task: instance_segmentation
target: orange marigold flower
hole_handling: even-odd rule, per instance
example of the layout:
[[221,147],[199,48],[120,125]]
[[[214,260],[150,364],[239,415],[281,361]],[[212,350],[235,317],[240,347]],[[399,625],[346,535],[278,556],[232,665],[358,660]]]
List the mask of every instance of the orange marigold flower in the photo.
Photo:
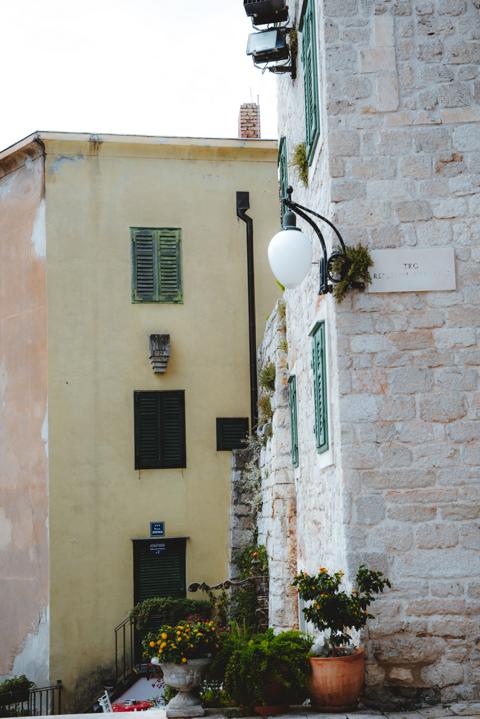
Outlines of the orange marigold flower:
[[161,635],[162,640],[163,639],[167,639],[167,633],[163,632]]
[[328,569],[324,567],[320,567],[319,572],[323,574],[328,573]]
[[150,641],[149,643],[149,647],[153,648],[154,646],[155,648],[155,643],[154,641]]

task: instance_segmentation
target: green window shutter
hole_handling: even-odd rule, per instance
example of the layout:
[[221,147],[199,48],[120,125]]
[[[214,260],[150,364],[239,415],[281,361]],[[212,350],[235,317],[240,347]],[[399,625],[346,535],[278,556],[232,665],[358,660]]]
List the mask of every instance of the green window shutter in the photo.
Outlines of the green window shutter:
[[158,230],[158,266],[159,288],[159,301],[164,302],[179,303],[183,301],[182,288],[181,265],[181,235],[180,230]]
[[135,391],[134,396],[135,449],[135,469],[176,468],[186,467],[185,413],[184,390],[174,391]]
[[315,426],[316,446],[319,453],[325,452],[329,448],[328,427],[327,381],[326,367],[325,324],[326,323],[322,322],[316,325],[312,333],[312,364],[314,384]]
[[217,451],[228,451],[236,449],[244,449],[249,430],[249,425],[248,418],[216,418],[216,429]]
[[289,377],[288,383],[289,389],[289,403],[290,413],[291,435],[291,449],[292,463],[295,468],[299,466],[298,435],[297,408],[296,379],[296,376],[294,375]]
[[153,597],[166,596],[182,598],[186,596],[186,585],[185,556],[186,542],[184,538],[152,540],[133,540],[134,562],[134,604]]
[[302,60],[304,75],[305,114],[306,134],[306,150],[308,163],[311,164],[320,132],[320,120],[319,109],[317,49],[315,6],[313,0],[307,0],[301,21],[300,28],[302,35]]
[[181,303],[183,301],[182,286],[181,257],[181,230],[173,228],[131,228],[132,246],[132,302],[139,302]]
[[153,232],[147,229],[140,230],[132,230],[132,248],[133,276],[132,299],[135,301],[155,301],[157,280],[156,273],[156,240]]
[[[288,162],[286,138],[282,137],[280,141],[278,155],[279,188],[280,201],[287,196],[288,180]],[[281,202],[281,206],[282,222],[284,211],[283,202]]]

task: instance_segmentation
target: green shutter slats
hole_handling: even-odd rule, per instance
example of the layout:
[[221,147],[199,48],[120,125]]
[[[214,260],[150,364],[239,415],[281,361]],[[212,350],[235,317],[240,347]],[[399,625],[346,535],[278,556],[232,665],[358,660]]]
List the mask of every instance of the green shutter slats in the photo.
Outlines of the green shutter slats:
[[155,299],[156,275],[155,240],[153,233],[146,231],[134,232],[133,245],[134,285],[134,298],[138,300],[149,301]]
[[178,468],[186,467],[185,408],[184,390],[173,390],[171,391],[138,391],[134,392],[135,426],[135,469]]
[[133,269],[132,286],[132,301],[137,302],[179,303],[183,302],[181,263],[181,230],[169,228],[131,228]]
[[[282,136],[279,146],[278,161],[279,183],[279,194],[280,200],[287,196],[288,180],[288,166],[287,145],[286,138]],[[283,202],[281,202],[281,220],[283,223],[283,213],[284,211]]]
[[316,146],[320,133],[320,125],[318,81],[317,47],[315,7],[313,0],[308,0],[301,22],[302,42],[302,61],[304,77],[305,119],[307,160],[310,166],[313,159]]
[[159,258],[158,262],[159,282],[159,300],[165,302],[180,302],[182,298],[180,243],[179,231],[170,233],[160,233],[158,241],[158,250]]
[[186,467],[185,436],[185,424],[184,393],[179,391],[173,392],[160,392],[162,405],[161,410],[161,438],[162,466],[165,468]]
[[134,603],[153,597],[159,596],[186,597],[185,550],[185,539],[177,540],[135,540],[133,544],[134,550]]
[[289,404],[290,412],[291,434],[291,451],[292,463],[294,467],[298,467],[299,463],[298,438],[297,406],[296,379],[296,375],[289,376]]
[[325,328],[325,323],[323,322],[317,325],[312,334],[312,366],[314,378],[315,427],[316,445],[318,453],[321,453],[327,450],[329,445],[328,430],[327,382],[326,367]]

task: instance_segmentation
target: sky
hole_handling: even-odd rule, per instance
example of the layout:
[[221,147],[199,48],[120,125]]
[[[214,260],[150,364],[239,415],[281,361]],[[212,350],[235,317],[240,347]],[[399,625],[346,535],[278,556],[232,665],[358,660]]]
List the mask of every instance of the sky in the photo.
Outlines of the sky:
[[260,99],[263,138],[276,137],[276,78],[253,67],[251,59],[245,55],[247,36],[253,29],[243,9],[243,0],[81,0],[0,0],[0,150],[37,130],[178,136],[237,137],[239,104]]

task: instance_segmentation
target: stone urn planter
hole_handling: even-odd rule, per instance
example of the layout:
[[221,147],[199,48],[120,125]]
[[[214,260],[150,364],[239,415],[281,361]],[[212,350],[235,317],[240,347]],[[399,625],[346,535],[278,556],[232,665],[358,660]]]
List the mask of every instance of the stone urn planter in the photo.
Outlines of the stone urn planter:
[[166,715],[169,719],[185,717],[200,717],[205,715],[205,711],[198,697],[192,690],[200,687],[205,671],[211,660],[210,658],[200,658],[196,659],[189,659],[185,664],[167,663],[161,663],[152,659],[152,663],[158,665],[162,670],[165,684],[177,690],[178,693],[170,700],[166,707]]
[[323,657],[310,657],[310,661],[312,672],[309,685],[309,692],[312,706],[316,711],[333,713],[351,711],[357,708],[358,702],[363,690],[365,673],[365,657],[363,648],[358,648],[350,655]]

